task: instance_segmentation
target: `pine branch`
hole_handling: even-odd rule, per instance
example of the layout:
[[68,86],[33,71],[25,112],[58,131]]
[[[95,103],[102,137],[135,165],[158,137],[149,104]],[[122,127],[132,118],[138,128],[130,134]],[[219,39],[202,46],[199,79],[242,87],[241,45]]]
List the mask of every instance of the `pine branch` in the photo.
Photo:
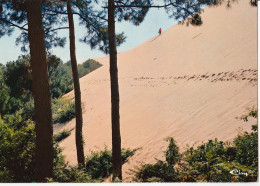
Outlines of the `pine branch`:
[[63,29],[69,29],[69,27],[60,27],[56,28],[48,30],[48,32],[50,32]]
[[[178,5],[174,3],[170,3],[165,5],[147,5],[149,6],[145,5],[127,5],[122,3],[124,2],[117,2],[123,5],[116,5],[113,7],[118,8],[159,8],[157,9],[161,8],[165,8],[171,6],[175,6],[173,7],[181,9],[189,13],[191,13],[187,8],[180,6],[178,6]],[[103,6],[102,8],[108,8],[107,6]]]
[[16,27],[22,30],[27,31],[29,30],[25,28],[24,27],[28,24],[22,25],[24,26],[20,26],[16,24],[15,24],[12,22],[2,18],[0,18],[0,20],[10,25],[11,26]]

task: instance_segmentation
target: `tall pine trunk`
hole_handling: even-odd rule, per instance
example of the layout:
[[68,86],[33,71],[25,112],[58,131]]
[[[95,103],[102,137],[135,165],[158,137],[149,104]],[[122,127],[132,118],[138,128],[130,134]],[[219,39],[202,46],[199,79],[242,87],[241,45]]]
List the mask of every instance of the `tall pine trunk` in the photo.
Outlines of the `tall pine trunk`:
[[37,182],[45,182],[47,178],[53,178],[53,128],[52,123],[51,100],[51,96],[49,87],[48,68],[46,60],[46,54],[44,34],[43,24],[42,21],[41,6],[42,0],[26,0],[28,21],[28,31],[30,47],[31,63],[32,69],[33,89],[33,93],[35,109],[36,135],[36,157],[35,178]]
[[69,25],[70,45],[70,53],[72,70],[74,85],[75,102],[76,116],[76,133],[75,135],[76,139],[77,157],[78,163],[80,166],[84,166],[85,162],[84,155],[84,144],[82,130],[83,121],[82,114],[81,99],[81,95],[79,79],[77,65],[75,43],[75,37],[74,24],[72,11],[71,4],[70,0],[67,0],[67,6]]
[[110,71],[111,93],[111,103],[112,111],[111,115],[112,119],[112,153],[113,175],[113,181],[116,177],[122,180],[122,174],[121,153],[121,146],[120,125],[119,104],[119,92],[118,79],[117,58],[116,40],[115,31],[115,22],[114,13],[115,9],[114,4],[114,0],[108,0],[108,23],[109,39],[110,61]]

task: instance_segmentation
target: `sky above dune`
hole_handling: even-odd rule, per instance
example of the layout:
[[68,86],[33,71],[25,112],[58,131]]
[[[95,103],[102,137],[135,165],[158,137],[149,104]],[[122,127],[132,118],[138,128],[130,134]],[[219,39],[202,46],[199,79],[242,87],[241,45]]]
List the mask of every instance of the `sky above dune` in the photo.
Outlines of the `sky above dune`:
[[[125,43],[118,47],[118,53],[122,52],[127,51],[141,44],[147,40],[157,35],[160,27],[162,28],[162,32],[176,24],[175,20],[169,18],[164,9],[159,9],[155,8],[150,10],[145,18],[143,22],[139,27],[135,26],[131,23],[127,22],[116,23],[116,32],[124,32],[127,38]],[[27,54],[20,51],[21,45],[16,46],[15,41],[20,32],[16,29],[14,33],[10,36],[5,36],[0,39],[0,63],[4,64],[9,61],[17,60],[20,55]],[[105,54],[97,50],[91,50],[88,45],[79,41],[86,31],[84,27],[78,25],[78,17],[74,16],[75,23],[76,45],[76,51],[78,63],[80,63],[90,58],[93,58],[105,56]],[[63,48],[58,47],[51,50],[52,54],[56,55],[61,58],[65,62],[70,59],[69,52],[68,37],[68,30],[63,30],[59,32],[60,36],[67,37],[67,41],[65,47]]]

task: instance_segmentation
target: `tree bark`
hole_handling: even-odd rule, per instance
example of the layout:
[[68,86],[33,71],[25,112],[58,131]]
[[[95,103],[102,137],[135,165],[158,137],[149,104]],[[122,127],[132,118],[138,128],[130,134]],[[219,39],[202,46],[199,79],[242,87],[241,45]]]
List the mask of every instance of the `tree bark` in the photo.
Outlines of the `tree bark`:
[[46,52],[44,34],[42,19],[41,8],[42,0],[26,0],[28,21],[28,31],[30,47],[31,63],[32,69],[33,91],[35,110],[36,134],[36,157],[35,178],[37,182],[45,182],[47,178],[53,178],[53,128],[52,123],[51,100],[51,96],[49,87],[48,68],[46,60]]
[[85,164],[84,151],[84,144],[82,131],[83,121],[82,114],[81,99],[81,95],[79,79],[77,66],[75,41],[75,37],[74,24],[73,17],[70,0],[67,0],[67,6],[69,25],[70,45],[70,53],[72,70],[74,85],[75,102],[76,118],[76,128],[75,132],[77,153],[77,158],[79,166],[84,166]]
[[109,39],[110,61],[110,71],[111,93],[111,105],[112,111],[111,115],[112,119],[112,153],[113,175],[113,181],[116,177],[122,180],[122,173],[121,152],[121,146],[120,125],[119,104],[119,90],[118,79],[117,58],[116,40],[115,31],[115,22],[114,13],[115,9],[114,0],[108,0],[108,23]]

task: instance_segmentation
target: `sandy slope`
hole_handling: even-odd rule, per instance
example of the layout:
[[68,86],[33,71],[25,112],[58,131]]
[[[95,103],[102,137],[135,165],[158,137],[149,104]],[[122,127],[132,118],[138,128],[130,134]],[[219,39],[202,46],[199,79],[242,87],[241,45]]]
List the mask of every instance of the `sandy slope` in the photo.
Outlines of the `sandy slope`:
[[[230,140],[237,135],[239,129],[248,130],[255,121],[243,122],[234,118],[244,113],[246,108],[257,104],[257,9],[249,6],[249,1],[240,0],[238,4],[233,4],[232,8],[228,9],[224,6],[216,8],[206,8],[203,14],[203,27],[188,27],[181,25],[177,25],[162,33],[160,37],[153,38],[134,49],[118,55],[118,60],[120,91],[121,130],[122,146],[133,148],[141,147],[123,168],[124,181],[130,181],[129,170],[141,164],[155,162],[154,158],[163,159],[163,151],[168,147],[164,139],[169,136],[173,136],[182,150],[187,144],[192,145],[217,137],[222,140]],[[90,154],[90,151],[103,149],[105,145],[111,147],[110,96],[109,72],[108,57],[96,59],[105,65],[81,79],[82,100],[84,104],[84,126],[85,152]],[[61,143],[67,160],[72,164],[76,163],[75,135],[72,135]],[[73,128],[76,120],[72,120],[64,128]],[[66,97],[73,97],[73,92],[71,92]]]

